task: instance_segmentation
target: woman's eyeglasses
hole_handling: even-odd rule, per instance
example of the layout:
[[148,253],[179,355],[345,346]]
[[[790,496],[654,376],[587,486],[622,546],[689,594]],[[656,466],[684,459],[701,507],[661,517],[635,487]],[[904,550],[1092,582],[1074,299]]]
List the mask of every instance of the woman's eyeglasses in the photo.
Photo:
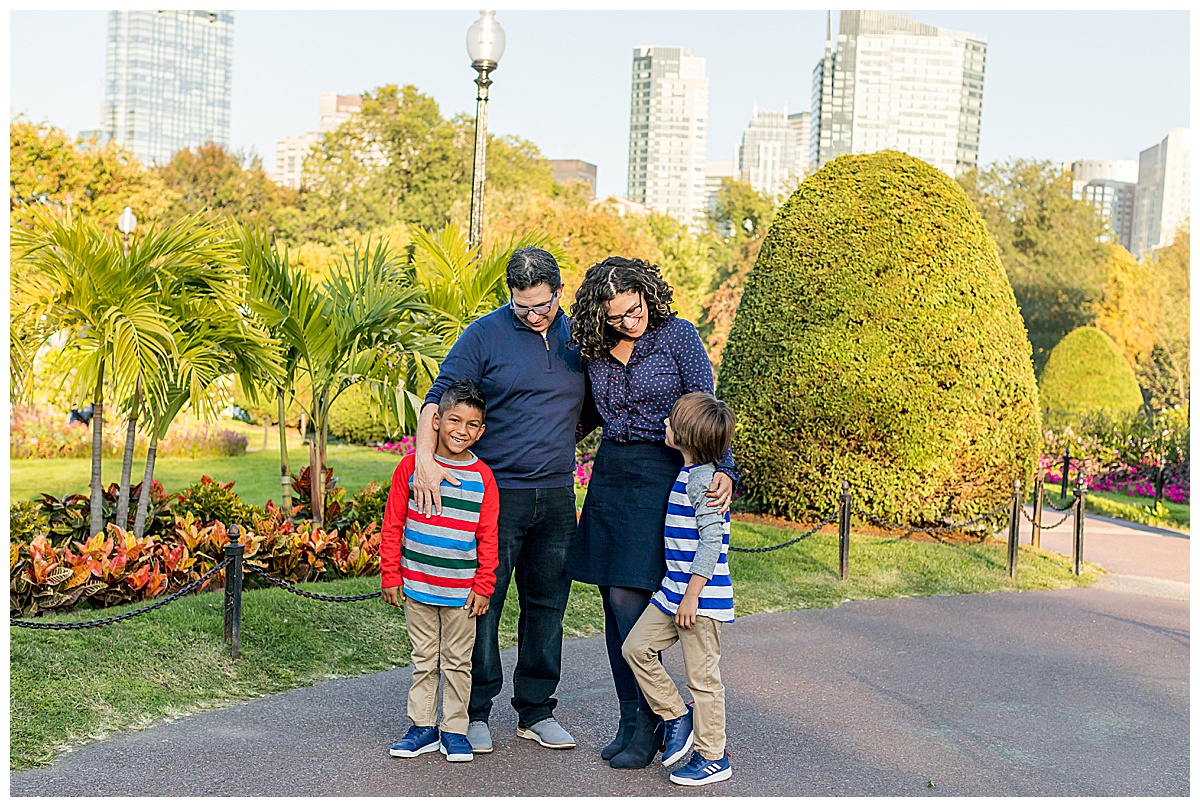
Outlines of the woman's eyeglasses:
[[616,326],[628,319],[637,320],[642,316],[644,306],[642,302],[639,303],[622,315],[606,317],[606,322],[612,326]]

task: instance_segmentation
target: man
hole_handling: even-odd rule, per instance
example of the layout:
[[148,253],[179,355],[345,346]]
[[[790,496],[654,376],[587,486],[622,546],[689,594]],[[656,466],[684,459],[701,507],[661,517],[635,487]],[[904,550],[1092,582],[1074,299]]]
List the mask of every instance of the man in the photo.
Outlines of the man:
[[556,259],[544,250],[530,246],[513,252],[505,274],[511,302],[471,323],[454,345],[426,397],[417,428],[413,490],[419,512],[428,515],[441,512],[440,485],[460,483],[434,461],[432,420],[442,393],[455,381],[468,378],[480,387],[488,404],[485,433],[472,449],[492,469],[499,492],[498,557],[495,587],[488,612],[477,619],[467,737],[475,754],[494,750],[488,724],[492,703],[502,688],[503,676],[498,644],[498,627],[512,575],[516,574],[519,598],[518,653],[511,703],[518,713],[518,735],[553,749],[573,748],[576,740],[553,718],[561,666],[562,622],[571,585],[564,568],[577,525],[573,482],[575,435],[586,393],[585,369],[577,348],[569,348],[570,328],[560,303],[563,286]]

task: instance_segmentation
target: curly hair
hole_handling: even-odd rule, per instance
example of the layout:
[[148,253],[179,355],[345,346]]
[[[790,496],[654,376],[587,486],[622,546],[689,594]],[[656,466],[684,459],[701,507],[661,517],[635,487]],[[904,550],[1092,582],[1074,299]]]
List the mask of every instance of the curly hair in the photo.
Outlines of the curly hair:
[[673,294],[672,288],[662,277],[657,267],[641,259],[613,256],[589,268],[575,295],[575,301],[571,309],[571,340],[578,345],[585,361],[594,361],[609,352],[619,339],[616,330],[605,321],[608,315],[607,305],[617,295],[626,292],[640,293],[644,298],[649,315],[648,328],[655,327],[675,314],[670,307]]

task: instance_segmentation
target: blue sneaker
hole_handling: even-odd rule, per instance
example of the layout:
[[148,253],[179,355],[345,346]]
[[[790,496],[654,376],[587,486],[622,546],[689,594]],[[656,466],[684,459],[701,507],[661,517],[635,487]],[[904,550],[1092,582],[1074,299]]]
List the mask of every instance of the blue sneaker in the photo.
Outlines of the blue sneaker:
[[473,749],[466,735],[447,732],[442,732],[440,736],[440,751],[449,762],[468,762],[473,760]]
[[424,727],[413,725],[399,742],[391,746],[389,752],[391,756],[408,758],[438,750],[439,746],[439,732],[436,726],[430,726]]
[[693,708],[689,705],[685,715],[671,720],[667,720],[663,722],[664,738],[661,761],[664,767],[669,767],[683,758],[692,747],[694,738],[693,727]]
[[722,759],[713,761],[704,758],[698,752],[694,752],[692,757],[687,764],[670,774],[670,781],[676,784],[688,786],[698,786],[726,780],[732,775],[729,753],[724,753]]

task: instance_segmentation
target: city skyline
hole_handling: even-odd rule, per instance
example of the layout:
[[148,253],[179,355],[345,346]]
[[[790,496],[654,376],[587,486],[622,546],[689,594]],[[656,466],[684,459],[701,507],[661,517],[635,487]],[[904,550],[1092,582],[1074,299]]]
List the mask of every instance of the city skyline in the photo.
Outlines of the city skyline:
[[[733,155],[753,106],[801,111],[809,106],[811,66],[821,58],[825,35],[825,12],[497,12],[508,34],[509,47],[494,77],[489,132],[518,135],[537,144],[547,159],[582,159],[598,166],[598,194],[624,195],[627,177],[630,59],[636,46],[685,47],[706,61],[711,90],[707,160],[727,160]],[[928,12],[908,14],[922,23],[975,33],[988,40],[988,83],[979,156],[982,165],[1012,156],[1067,162],[1083,159],[1134,159],[1173,128],[1189,126],[1187,12]],[[312,100],[322,92],[358,93],[386,83],[411,84],[437,99],[444,115],[473,112],[473,84],[462,39],[476,12],[237,12],[231,147],[256,152],[270,170],[276,140],[311,130]],[[11,16],[11,110],[74,132],[98,127],[103,86],[104,12],[14,12]],[[1103,127],[1083,127],[1084,113],[1119,102],[1123,108]],[[33,56],[55,46],[69,47],[75,58],[50,64]],[[94,75],[78,74],[82,65],[90,66]],[[546,69],[559,61],[570,68]],[[1035,81],[1044,92],[1028,91]]]
[[229,146],[234,23],[232,12],[224,11],[166,10],[108,11],[106,42],[104,104],[99,139],[116,141],[143,162],[165,164],[178,151],[212,142],[222,146]]
[[878,11],[841,11],[837,37],[828,36],[824,54],[813,70],[812,120],[809,159],[815,169],[843,154],[869,153],[890,148],[911,154],[954,176],[977,167],[985,91],[986,37],[973,33],[940,28],[910,17]]

